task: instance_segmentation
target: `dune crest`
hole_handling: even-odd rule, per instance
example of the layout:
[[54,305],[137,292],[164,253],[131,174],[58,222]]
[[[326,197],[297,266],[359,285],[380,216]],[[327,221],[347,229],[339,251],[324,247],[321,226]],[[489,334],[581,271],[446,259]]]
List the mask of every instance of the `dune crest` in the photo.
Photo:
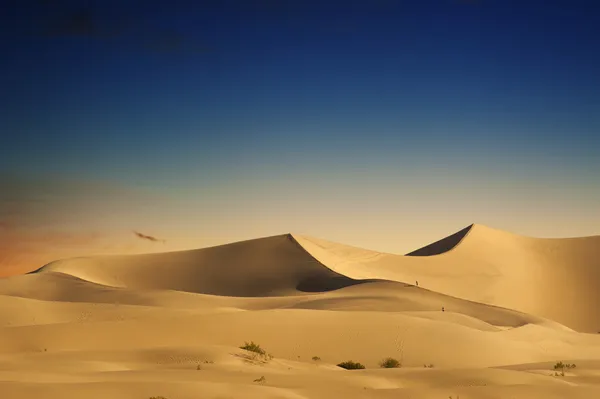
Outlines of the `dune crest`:
[[[336,397],[359,398],[459,397],[570,398],[599,397],[600,384],[593,381],[600,368],[600,334],[581,334],[599,329],[600,236],[576,239],[533,239],[479,225],[473,225],[406,256],[377,252],[305,236],[286,234],[189,251],[140,255],[87,257],[56,261],[29,274],[0,279],[0,392],[6,397],[21,399],[34,397],[63,398],[197,397],[199,391],[204,397],[295,398],[311,399]],[[239,347],[248,340],[259,342],[275,359],[257,359]],[[397,359],[404,367],[394,370],[379,370],[379,362],[388,356]],[[367,370],[346,371],[335,365],[350,359],[363,363]],[[560,377],[552,367],[558,360],[578,364]]]
[[597,333],[600,329],[600,311],[595,304],[600,302],[600,236],[558,239],[526,237],[475,223],[408,256],[376,252],[305,236],[296,237],[302,246],[318,260],[336,272],[355,279],[381,279],[419,285],[440,293],[477,302],[513,309],[551,319],[580,331]]
[[248,297],[280,296],[312,292],[328,291],[360,283],[353,279],[335,272],[319,262],[303,249],[290,234],[285,234],[196,250],[142,255],[108,256],[68,259],[54,262],[39,269],[35,273],[57,272],[71,275],[87,281],[107,286],[137,289],[164,289],[223,296]]
[[470,232],[474,226],[473,224],[451,235],[426,246],[406,254],[406,256],[432,256],[439,255],[443,253],[449,252],[462,242]]
[[[154,254],[123,256],[104,256],[61,260],[43,267],[35,273],[59,272],[101,285],[134,289],[173,290],[193,293],[237,297],[264,297],[298,295],[331,291],[370,281],[389,281],[420,286],[442,294],[471,301],[512,309],[555,321],[580,331],[600,332],[600,312],[595,305],[600,299],[600,237],[545,239],[526,237],[480,225],[474,224],[405,256],[377,252],[306,236],[288,234],[251,240],[196,250]],[[570,295],[556,295],[567,291]]]

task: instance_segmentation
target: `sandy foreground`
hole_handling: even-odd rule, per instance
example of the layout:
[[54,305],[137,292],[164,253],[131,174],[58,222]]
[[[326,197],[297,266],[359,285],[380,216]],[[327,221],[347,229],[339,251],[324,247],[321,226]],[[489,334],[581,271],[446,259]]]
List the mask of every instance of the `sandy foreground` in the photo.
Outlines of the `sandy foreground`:
[[[380,253],[309,237],[283,235],[190,251],[143,255],[78,258],[54,262],[33,273],[0,279],[0,399],[139,398],[163,397],[169,399],[224,398],[411,398],[415,399],[600,398],[600,236],[563,239],[534,239],[476,225],[405,256]],[[247,340],[260,344],[273,358],[261,357],[240,348]],[[349,359],[366,365],[365,370],[345,370],[335,365]],[[379,368],[379,362],[389,356],[402,362],[401,368]],[[558,361],[577,365],[557,372],[553,367]]]

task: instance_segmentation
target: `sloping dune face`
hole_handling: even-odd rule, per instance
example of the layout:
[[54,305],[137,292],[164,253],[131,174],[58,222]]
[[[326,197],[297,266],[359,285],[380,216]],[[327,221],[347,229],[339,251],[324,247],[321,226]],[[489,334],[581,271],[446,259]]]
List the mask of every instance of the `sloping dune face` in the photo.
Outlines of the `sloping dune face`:
[[287,295],[304,292],[327,291],[358,283],[352,279],[334,272],[320,263],[299,246],[291,235],[281,235],[197,250],[168,253],[127,256],[111,256],[69,259],[55,262],[41,268],[36,273],[58,272],[68,274],[95,283],[107,286],[140,289],[164,289],[206,294],[247,297]]
[[[442,397],[539,399],[600,398],[600,334],[582,334],[560,323],[584,330],[597,323],[598,238],[555,240],[531,239],[477,225],[419,251],[420,256],[400,256],[375,252],[308,237],[282,235],[192,251],[133,256],[92,257],[57,261],[29,274],[0,279],[0,398],[20,399],[111,398],[277,398],[312,399],[335,398],[437,398]],[[239,348],[247,341],[257,342],[274,357],[257,355]],[[389,357],[399,360],[403,367],[391,370],[380,369],[380,360]],[[366,365],[366,370],[344,370],[336,365],[349,359]],[[552,368],[559,361],[578,365],[562,374]]]
[[443,294],[471,301],[508,308],[550,319],[579,331],[597,333],[600,328],[600,282],[600,237],[560,239],[540,239],[525,237],[479,225],[472,225],[448,237],[404,256],[381,253],[303,236],[281,235],[191,251],[129,256],[113,256],[69,259],[55,262],[40,269],[37,273],[58,272],[106,286],[139,289],[163,289],[224,296],[247,297],[299,295],[304,293],[329,291],[368,281],[383,280],[415,285]]
[[600,329],[600,268],[600,236],[562,239],[540,239],[521,236],[479,225],[472,225],[449,237],[414,252],[409,256],[393,255],[360,249],[309,237],[296,237],[299,243],[317,259],[339,273],[355,278],[374,278],[411,283],[441,293],[478,302],[514,309],[554,320],[578,331],[597,333]]
[[473,224],[447,237],[437,241],[424,247],[409,253],[405,256],[428,256],[439,255],[449,251],[456,247],[467,235],[472,228]]

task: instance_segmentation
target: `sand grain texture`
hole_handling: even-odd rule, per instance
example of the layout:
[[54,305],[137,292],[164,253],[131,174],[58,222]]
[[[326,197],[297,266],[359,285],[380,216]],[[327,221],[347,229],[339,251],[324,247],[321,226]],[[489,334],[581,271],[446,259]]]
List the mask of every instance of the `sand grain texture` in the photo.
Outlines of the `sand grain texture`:
[[[0,279],[0,398],[140,398],[162,396],[169,399],[214,398],[458,398],[600,398],[600,333],[600,237],[537,240],[474,224],[449,237],[404,256],[380,253],[314,238],[287,234],[197,250],[159,254],[78,258],[52,262],[33,273]],[[255,341],[273,355],[272,359],[257,357],[238,347],[246,341]],[[401,369],[380,369],[377,363],[387,356],[402,361]],[[334,366],[349,359],[363,363],[367,369],[350,371]],[[552,365],[559,361],[578,364],[576,368],[565,370],[565,375],[556,375]]]

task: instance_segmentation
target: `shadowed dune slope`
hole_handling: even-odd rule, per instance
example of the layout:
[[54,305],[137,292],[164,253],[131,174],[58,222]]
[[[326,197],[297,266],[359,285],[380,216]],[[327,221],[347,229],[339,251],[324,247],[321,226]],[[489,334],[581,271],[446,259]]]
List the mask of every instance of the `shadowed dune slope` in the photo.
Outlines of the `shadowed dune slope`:
[[197,250],[157,254],[79,258],[57,261],[39,269],[36,273],[58,272],[101,285],[133,289],[170,290],[234,297],[261,297],[299,295],[330,291],[369,281],[383,280],[414,284],[418,281],[420,287],[449,296],[515,310],[555,321],[579,331],[597,333],[600,329],[600,243],[600,236],[562,239],[540,239],[521,236],[479,225],[472,225],[446,238],[414,252],[420,256],[393,255],[348,246],[310,237],[283,235],[252,240]]
[[439,255],[449,251],[456,247],[467,235],[473,226],[473,224],[447,237],[421,248],[406,254],[406,256],[428,256]]
[[[95,284],[66,274],[53,272],[16,276],[0,280],[0,327],[61,322],[80,320],[104,320],[111,312],[113,318],[133,318],[126,312],[128,308],[147,309],[136,313],[136,317],[146,314],[152,309],[162,308],[171,311],[190,311],[194,314],[285,309],[329,310],[351,312],[406,313],[416,317],[449,320],[457,324],[467,324],[474,328],[495,331],[499,328],[513,328],[534,324],[561,331],[569,330],[561,325],[548,320],[516,311],[456,298],[399,282],[376,281],[348,286],[334,291],[273,297],[237,297],[199,294],[168,290],[150,290],[112,287]],[[448,308],[453,312],[441,312],[442,307]]]
[[[425,251],[436,256],[403,256],[380,253],[308,237],[282,235],[198,250],[148,255],[78,258],[54,262],[33,273],[0,279],[0,398],[119,399],[161,397],[187,399],[259,398],[263,399],[396,398],[582,399],[600,397],[600,334],[582,334],[553,320],[588,331],[598,324],[599,237],[558,240],[531,239],[474,224],[462,238],[458,235]],[[249,340],[258,343],[273,357],[260,357],[239,347]],[[335,365],[351,359],[367,366],[365,370],[345,370]],[[389,356],[402,363],[401,369],[380,369],[379,362]],[[578,365],[560,373],[552,367],[559,361]]]
[[579,331],[596,333],[600,331],[600,270],[600,236],[558,239],[545,239],[525,237],[480,225],[472,225],[449,237],[415,252],[422,256],[403,256],[377,252],[348,246],[310,237],[296,236],[297,241],[319,261],[339,273],[355,279],[381,279],[416,284],[433,291],[469,300],[513,309],[551,319]]
[[164,289],[216,295],[246,297],[287,295],[305,292],[318,292],[332,290],[359,283],[352,279],[334,272],[317,261],[300,246],[291,235],[280,235],[197,250],[154,254],[119,256],[105,256],[69,259],[54,262],[39,269],[35,273],[58,272],[74,276],[87,281],[107,286],[137,289]]

